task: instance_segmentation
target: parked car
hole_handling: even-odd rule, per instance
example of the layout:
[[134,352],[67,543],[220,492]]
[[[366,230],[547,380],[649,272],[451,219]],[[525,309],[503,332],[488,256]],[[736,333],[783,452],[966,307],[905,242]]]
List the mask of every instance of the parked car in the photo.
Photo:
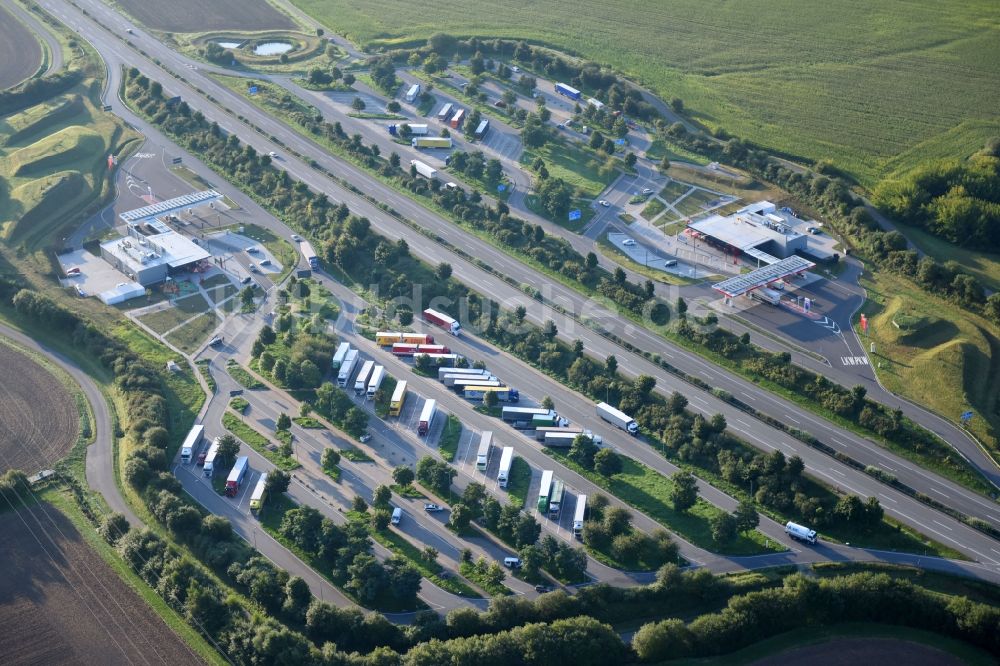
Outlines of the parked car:
[[295,242],[300,242],[302,239],[299,235],[295,234],[291,234],[291,240]]
[[362,443],[366,443],[372,439],[372,434],[369,432],[365,432],[365,433],[361,435],[359,439]]
[[539,593],[546,593],[551,591],[552,589],[550,586],[542,584],[538,584],[534,586],[535,591]]
[[636,242],[633,238],[629,238],[625,240],[624,239],[623,244],[625,246],[636,246]]
[[645,188],[641,191],[643,195],[651,195],[654,191],[650,188]]
[[611,203],[606,200],[603,200],[603,199],[599,201],[599,204],[604,207],[610,207]]
[[249,264],[248,268],[251,273],[258,273],[259,271],[258,267],[254,264],[253,263]]
[[442,510],[442,507],[440,505],[433,503],[424,503],[424,510],[428,512],[437,512]]
[[270,266],[271,264],[270,260],[268,258],[264,258],[259,261],[259,265],[262,266]]

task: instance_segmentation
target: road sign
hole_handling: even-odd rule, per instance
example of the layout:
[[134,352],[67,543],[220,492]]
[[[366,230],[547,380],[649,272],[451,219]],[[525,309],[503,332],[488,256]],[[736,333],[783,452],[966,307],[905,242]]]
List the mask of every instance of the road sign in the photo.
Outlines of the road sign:
[[497,191],[501,193],[507,190],[506,185],[502,184],[501,184],[497,186]]
[[172,158],[172,164],[181,164],[182,162],[182,157],[176,157]]
[[258,86],[250,86],[249,89],[249,93],[252,94],[256,94],[258,91]]
[[974,415],[974,411],[966,411],[961,415],[961,419],[963,422],[967,422],[972,419]]
[[625,140],[622,138],[620,138],[615,141],[615,144],[620,146],[625,144]]
[[568,217],[569,221],[575,221],[581,219],[582,213],[580,209],[577,209],[569,212]]
[[811,302],[810,298],[806,297],[805,297],[803,301],[803,309],[808,313],[811,309]]

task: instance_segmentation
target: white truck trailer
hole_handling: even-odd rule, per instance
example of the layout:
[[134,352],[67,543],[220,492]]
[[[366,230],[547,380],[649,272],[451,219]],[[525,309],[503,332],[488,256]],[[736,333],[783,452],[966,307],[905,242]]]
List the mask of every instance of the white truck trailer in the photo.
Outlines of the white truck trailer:
[[428,179],[435,179],[437,172],[437,170],[425,163],[419,160],[411,160],[410,163],[415,169],[416,173]]
[[492,447],[493,435],[493,431],[484,431],[481,435],[479,446],[477,452],[476,466],[477,470],[485,472],[488,465],[489,454]]
[[181,463],[188,464],[193,460],[194,451],[200,447],[204,432],[205,427],[201,424],[197,424],[192,427],[182,445],[181,450]]
[[354,389],[356,395],[362,395],[366,390],[368,381],[374,369],[375,365],[374,361],[369,360],[364,362],[358,375],[355,380]]
[[413,84],[408,90],[405,96],[405,101],[409,103],[413,103],[421,93],[421,86],[418,84]]
[[376,365],[373,370],[370,378],[367,384],[367,397],[372,400],[379,389],[385,377],[385,368],[381,365]]
[[637,423],[629,416],[620,410],[606,403],[602,402],[596,405],[596,412],[599,417],[634,436],[638,435],[639,428]]
[[513,460],[514,449],[510,446],[503,448],[500,463],[497,479],[499,487],[506,488],[508,483]]
[[353,373],[357,360],[358,354],[358,350],[352,349],[345,355],[338,372],[337,382],[340,387],[346,388]]
[[803,541],[815,546],[818,539],[818,535],[816,531],[812,530],[805,526],[789,521],[785,524],[785,533],[789,535],[792,539]]

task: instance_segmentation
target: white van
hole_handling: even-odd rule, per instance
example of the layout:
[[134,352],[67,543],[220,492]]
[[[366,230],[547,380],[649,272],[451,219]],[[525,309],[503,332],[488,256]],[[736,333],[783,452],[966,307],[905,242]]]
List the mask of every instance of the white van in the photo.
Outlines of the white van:
[[391,520],[391,524],[397,525],[400,523],[403,513],[401,508],[398,507],[393,510]]
[[519,569],[522,565],[522,560],[518,557],[504,557],[504,566],[505,566],[511,569]]

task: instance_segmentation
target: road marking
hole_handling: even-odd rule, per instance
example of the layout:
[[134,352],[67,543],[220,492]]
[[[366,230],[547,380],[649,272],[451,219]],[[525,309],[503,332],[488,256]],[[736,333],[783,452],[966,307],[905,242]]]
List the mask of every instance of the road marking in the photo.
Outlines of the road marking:
[[867,357],[863,356],[842,356],[841,359],[842,364],[846,366],[857,366],[868,365],[868,361]]
[[745,392],[741,391],[741,395],[745,396],[747,398],[752,401],[754,401],[757,399],[753,396]]
[[841,471],[831,467],[830,471],[839,475],[842,477],[846,477],[846,475],[842,472]]
[[784,417],[791,421],[798,424],[802,423],[798,420],[787,414]]
[[879,497],[887,501],[893,502],[894,503],[898,503],[896,500],[883,494],[879,493]]
[[947,526],[940,522],[935,519],[932,519],[932,523],[933,522],[942,527],[949,530],[949,531],[953,531],[952,528]]

